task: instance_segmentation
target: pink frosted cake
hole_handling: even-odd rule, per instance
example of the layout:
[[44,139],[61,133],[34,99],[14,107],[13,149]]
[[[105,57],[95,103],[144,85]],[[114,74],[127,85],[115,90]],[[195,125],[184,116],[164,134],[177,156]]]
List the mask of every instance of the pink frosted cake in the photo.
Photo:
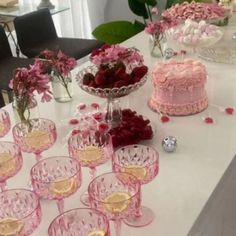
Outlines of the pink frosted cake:
[[204,86],[206,82],[207,76],[206,70],[204,65],[197,61],[191,60],[185,60],[180,62],[175,60],[169,60],[168,62],[158,63],[154,69],[152,73],[152,78],[154,86],[154,92],[149,102],[149,106],[154,110],[163,114],[172,115],[187,115],[194,114],[200,112],[205,109],[208,105],[208,101],[206,92]]

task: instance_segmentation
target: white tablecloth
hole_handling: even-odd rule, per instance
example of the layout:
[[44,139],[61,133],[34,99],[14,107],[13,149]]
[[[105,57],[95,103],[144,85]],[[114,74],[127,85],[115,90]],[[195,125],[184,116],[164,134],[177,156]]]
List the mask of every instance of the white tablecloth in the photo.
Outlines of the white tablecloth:
[[[183,236],[187,235],[206,202],[228,166],[236,152],[236,115],[228,115],[219,108],[234,107],[236,103],[236,65],[223,64],[201,61],[206,65],[208,73],[208,79],[206,87],[210,102],[208,109],[197,115],[182,117],[172,117],[170,122],[164,124],[160,122],[158,114],[150,110],[147,104],[153,90],[150,77],[144,86],[129,96],[122,99],[121,103],[123,107],[129,107],[151,119],[155,127],[155,136],[148,144],[156,148],[160,154],[160,171],[158,176],[150,183],[142,187],[142,196],[143,204],[150,207],[155,213],[156,217],[153,223],[144,228],[133,228],[123,225],[122,236],[141,236],[145,235],[152,236]],[[68,131],[62,126],[61,120],[71,117],[75,107],[78,103],[105,102],[105,100],[87,94],[75,84],[74,89],[74,102],[62,104],[54,102],[39,104],[40,116],[50,118],[58,124],[58,140],[52,148],[43,153],[43,157],[62,155],[68,155],[65,137]],[[35,162],[34,155],[24,153],[24,166],[19,173],[8,181],[8,188],[27,187],[30,179],[29,172],[31,167]],[[47,235],[47,229],[51,221],[58,213],[55,202],[42,200],[43,220],[32,236],[42,236]],[[145,33],[141,33],[124,43],[128,46],[136,46],[144,56],[145,63],[149,66],[150,73],[157,59],[150,57],[148,49],[148,37]],[[83,184],[77,193],[65,200],[65,210],[83,206],[79,199],[80,195],[86,189],[89,182],[89,177],[87,169],[83,169]],[[165,153],[161,146],[161,140],[168,135],[175,136],[178,140],[178,147],[175,153]],[[98,167],[98,174],[111,170],[111,162]],[[211,125],[205,124],[202,119],[208,115],[214,119],[215,123]],[[11,105],[8,105],[6,109],[11,113],[13,123],[14,121]],[[12,140],[11,132],[1,140]],[[75,69],[74,74],[85,65]]]

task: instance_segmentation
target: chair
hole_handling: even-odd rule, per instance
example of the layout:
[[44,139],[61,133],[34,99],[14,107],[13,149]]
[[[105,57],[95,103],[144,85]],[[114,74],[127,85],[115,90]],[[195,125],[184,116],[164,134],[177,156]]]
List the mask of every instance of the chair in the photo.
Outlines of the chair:
[[21,67],[25,67],[33,63],[33,59],[23,58],[13,57],[8,40],[3,27],[0,24],[0,107],[5,105],[3,101],[2,94],[3,91],[6,91],[8,95],[10,101],[12,101],[12,92],[10,88],[9,87],[9,83],[12,78],[13,73],[16,68]]
[[15,28],[19,46],[23,54],[30,58],[38,56],[42,50],[47,49],[55,50],[59,49],[69,56],[79,59],[89,54],[94,49],[101,47],[104,44],[96,40],[90,39],[70,38],[66,38],[58,37],[56,31],[49,9],[45,8],[15,18],[14,21],[14,26]]

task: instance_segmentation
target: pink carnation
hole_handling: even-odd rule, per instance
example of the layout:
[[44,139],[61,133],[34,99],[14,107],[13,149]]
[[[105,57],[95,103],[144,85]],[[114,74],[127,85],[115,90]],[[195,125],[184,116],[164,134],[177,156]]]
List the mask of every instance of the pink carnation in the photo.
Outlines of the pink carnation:
[[106,45],[99,49],[94,50],[91,55],[91,60],[94,64],[99,65],[103,64],[116,63],[117,61],[121,61],[126,64],[134,63],[141,64],[143,63],[143,57],[138,53],[137,49],[133,48],[129,48],[123,47],[117,44],[109,46],[107,45]]
[[42,74],[39,63],[35,63],[28,68],[17,68],[13,77],[9,84],[9,87],[13,89],[15,96],[28,97],[33,97],[33,94],[36,90],[38,94],[42,94],[42,102],[51,100],[51,93],[50,88],[48,84],[50,80],[49,76],[45,74]]

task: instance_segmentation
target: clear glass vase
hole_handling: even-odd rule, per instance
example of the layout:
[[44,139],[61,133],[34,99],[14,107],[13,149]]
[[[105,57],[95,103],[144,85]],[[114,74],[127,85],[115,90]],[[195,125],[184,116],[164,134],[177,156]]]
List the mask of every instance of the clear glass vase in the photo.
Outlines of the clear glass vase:
[[54,74],[52,74],[52,84],[53,96],[56,101],[61,103],[68,102],[72,100],[73,93],[72,86],[72,79],[71,74],[70,72],[68,76],[62,76]]
[[12,105],[14,113],[16,123],[21,122],[25,122],[29,120],[30,119],[39,118],[39,111],[37,102],[35,98],[33,97],[31,97],[13,96],[13,100]]
[[156,36],[151,35],[149,38],[149,47],[150,53],[152,57],[158,57],[160,58],[164,56],[163,46],[164,40],[164,39],[161,35],[161,38]]

